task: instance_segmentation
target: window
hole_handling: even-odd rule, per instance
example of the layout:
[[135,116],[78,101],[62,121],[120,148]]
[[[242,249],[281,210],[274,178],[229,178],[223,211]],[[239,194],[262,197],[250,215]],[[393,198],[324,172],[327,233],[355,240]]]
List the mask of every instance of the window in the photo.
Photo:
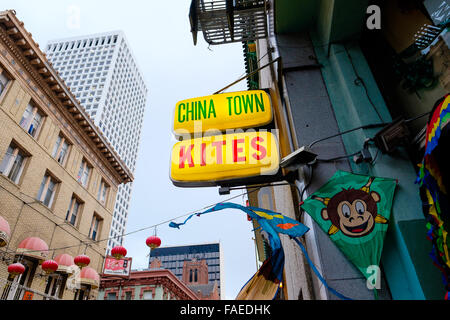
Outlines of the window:
[[126,291],[125,294],[125,300],[132,300],[132,292],[130,291]]
[[87,187],[90,173],[91,169],[91,165],[90,167],[85,159],[83,159],[78,173],[77,180],[79,182],[85,187]]
[[65,220],[67,221],[74,226],[75,226],[76,221],[79,214],[81,210],[80,208],[82,204],[80,200],[79,200],[74,196],[71,198]]
[[27,155],[15,145],[16,144],[11,143],[6,153],[0,166],[0,172],[7,177],[12,181],[17,184],[19,180],[22,173]]
[[97,199],[103,204],[105,204],[107,200],[107,198],[109,191],[109,187],[102,178],[101,181],[98,192]]
[[102,220],[98,215],[94,213],[92,220],[91,225],[89,232],[89,236],[92,240],[96,240],[100,231],[100,228]]
[[153,298],[152,291],[144,291],[143,294],[143,300],[152,300]]
[[42,202],[43,202],[43,204],[50,208],[53,202],[54,197],[56,192],[56,187],[58,182],[54,178],[49,175],[51,174],[46,173],[43,179],[39,190],[37,199]]
[[[59,296],[59,290],[64,290],[63,286],[61,289],[61,283],[63,279],[60,278],[55,276],[49,276],[47,279],[46,287],[45,290],[45,294],[47,294],[52,297],[56,297],[55,298]],[[44,300],[48,299],[44,297]]]
[[53,149],[52,156],[54,158],[63,166],[67,157],[69,148],[69,144],[65,138],[61,135],[59,135]]
[[0,67],[0,98],[2,94],[5,90],[7,86],[10,81],[10,77],[7,75],[5,71],[4,72],[1,66]]
[[112,292],[114,293],[108,293],[107,298],[107,300],[117,300],[117,296],[116,293]]
[[77,289],[74,296],[74,300],[88,300],[89,298],[90,290],[90,286],[85,285],[81,285],[80,289]]
[[29,103],[26,108],[21,120],[19,124],[23,128],[33,137],[36,138],[38,133],[40,129],[44,118],[42,114],[38,109],[38,108],[31,103]]

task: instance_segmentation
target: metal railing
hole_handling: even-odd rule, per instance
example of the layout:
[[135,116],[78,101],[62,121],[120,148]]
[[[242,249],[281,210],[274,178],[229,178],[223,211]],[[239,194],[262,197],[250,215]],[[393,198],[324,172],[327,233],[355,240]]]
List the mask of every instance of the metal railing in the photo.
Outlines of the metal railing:
[[267,37],[267,14],[266,10],[267,0],[192,0],[190,12],[191,30],[193,32],[194,44],[196,44],[196,31],[202,31],[205,41],[212,45],[224,44],[233,42],[252,41],[261,38]]
[[416,33],[414,36],[415,42],[415,46],[420,50],[422,50],[430,46],[437,38],[442,32],[445,28],[431,25],[424,24]]
[[49,295],[32,289],[27,287],[20,284],[16,281],[11,281],[4,279],[0,279],[0,300],[59,300],[58,298]]

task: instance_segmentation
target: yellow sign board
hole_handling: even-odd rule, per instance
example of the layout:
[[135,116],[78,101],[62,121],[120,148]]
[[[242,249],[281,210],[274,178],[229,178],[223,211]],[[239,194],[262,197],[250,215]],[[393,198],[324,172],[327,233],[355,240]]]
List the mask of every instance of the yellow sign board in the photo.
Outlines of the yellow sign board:
[[253,90],[249,91],[245,91],[219,94],[183,100],[177,103],[175,107],[173,129],[174,133],[178,135],[214,130],[223,131],[227,129],[248,128],[266,125],[272,121],[272,109],[269,95],[264,90]]
[[171,157],[171,180],[177,185],[189,184],[193,182],[201,183],[204,182],[213,182],[264,175],[272,175],[277,173],[279,168],[279,155],[276,137],[271,133],[267,131],[249,132],[243,132],[189,139],[176,143],[173,147]]

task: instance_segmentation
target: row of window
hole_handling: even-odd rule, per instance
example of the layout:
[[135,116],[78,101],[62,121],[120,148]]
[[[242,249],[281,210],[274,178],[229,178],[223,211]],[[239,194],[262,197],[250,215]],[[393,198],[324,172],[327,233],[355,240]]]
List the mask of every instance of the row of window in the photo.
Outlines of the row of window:
[[[220,273],[218,272],[208,272],[208,280],[220,280]],[[177,278],[182,279],[183,273],[183,269],[181,268],[177,268],[179,269],[169,269],[170,271],[174,273]]]
[[[0,173],[7,177],[16,184],[18,184],[27,160],[31,155],[20,147],[13,141],[9,146],[0,165]],[[46,206],[51,207],[54,194],[54,187],[57,182],[49,175],[45,175],[38,193],[38,200],[42,201]],[[53,149],[52,157],[61,164],[64,164],[68,154],[69,145],[63,136],[59,135],[57,140]],[[76,180],[86,187],[92,169],[83,158]],[[109,186],[102,178],[98,189],[97,198],[102,204],[106,203],[109,191]]]
[[[0,172],[16,183],[20,177],[24,167],[25,160],[28,156],[13,144],[11,144],[0,166]],[[49,173],[47,172],[43,177],[37,196],[37,200],[38,200],[51,209],[56,194],[57,186],[60,182]],[[70,201],[65,220],[74,226],[77,226],[78,221],[77,219],[80,215],[81,209],[83,202],[74,195]],[[95,241],[99,230],[99,226],[102,220],[95,212],[93,216],[88,236]],[[106,197],[106,187],[102,180],[99,190],[99,197]]]
[[220,254],[219,252],[205,252],[201,253],[197,253],[181,254],[163,255],[158,258],[162,261],[169,261],[186,260],[190,260],[194,258],[201,259],[209,259],[207,260],[208,262],[210,258],[219,258]]
[[[154,299],[153,295],[153,291],[149,290],[144,290],[142,294],[142,300],[152,300]],[[116,292],[111,292],[107,294],[106,299],[107,300],[118,300],[118,296]],[[124,300],[133,300],[133,292],[131,291],[125,291],[124,294],[125,292]],[[167,300],[168,298],[168,293],[164,291],[163,296],[163,300]],[[171,295],[171,300],[176,300],[176,296],[172,294]]]
[[[16,184],[18,184],[27,160],[32,155],[13,141],[9,146],[0,165],[0,173],[7,177]],[[37,139],[44,122],[45,116],[43,112],[39,109],[33,101],[30,101],[27,106],[20,120],[19,125],[32,137]],[[53,147],[51,155],[55,160],[63,166],[65,166],[72,145],[65,136],[60,133]],[[89,179],[92,171],[92,166],[83,157],[76,179],[80,183],[86,188],[88,188]],[[97,198],[102,204],[106,204],[108,194],[109,186],[102,178],[98,191]],[[11,77],[3,71],[0,66],[0,98],[7,86],[11,81]],[[43,197],[43,201],[47,203],[47,207],[51,201],[51,196]],[[52,188],[51,183],[49,188]]]
[[[94,61],[106,60],[110,60],[112,59],[113,49],[109,52],[104,50],[98,50],[96,54],[97,56],[96,58],[92,52],[91,54],[85,53],[83,58],[81,54],[77,56],[73,54],[68,54],[63,58],[61,55],[60,57],[49,55],[49,57],[52,57],[55,62],[64,66],[72,66],[72,65],[77,68],[80,63],[86,63]],[[72,59],[68,58],[65,57],[71,56]],[[100,55],[103,54],[102,58]]]
[[63,52],[54,52],[50,50],[52,49],[48,49],[47,53],[48,57],[54,58],[55,59],[59,59],[60,61],[65,60],[69,60],[69,57],[73,58],[92,57],[94,56],[94,52],[96,51],[96,55],[100,55],[102,54],[104,55],[109,53],[113,54],[115,47],[115,45],[109,45],[111,46],[106,46],[94,48],[88,48],[74,49],[69,51]]
[[101,38],[85,40],[79,40],[70,42],[62,43],[51,45],[48,46],[48,50],[51,51],[58,51],[71,49],[78,48],[82,48],[108,44],[115,43],[117,42],[117,35],[113,36],[110,36]]

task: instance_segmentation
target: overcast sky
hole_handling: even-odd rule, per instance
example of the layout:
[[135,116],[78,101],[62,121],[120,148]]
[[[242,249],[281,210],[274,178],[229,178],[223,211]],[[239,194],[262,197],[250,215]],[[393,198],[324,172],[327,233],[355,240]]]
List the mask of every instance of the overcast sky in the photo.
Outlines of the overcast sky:
[[[18,17],[43,50],[49,40],[116,30],[123,30],[149,89],[130,208],[126,233],[157,224],[242,193],[237,190],[226,196],[219,196],[217,188],[180,188],[173,186],[169,178],[170,152],[175,140],[171,133],[173,109],[177,101],[211,94],[241,77],[245,73],[242,43],[209,47],[199,32],[197,46],[193,45],[188,16],[190,0],[145,1],[141,0],[118,1],[114,0],[57,1],[1,0],[1,10],[15,9]],[[168,246],[220,242],[223,250],[225,299],[234,299],[242,286],[257,271],[252,228],[244,213],[236,210],[225,210],[193,218],[179,230],[170,228],[165,224],[157,227],[157,235],[162,239],[162,246]],[[148,250],[144,240],[153,233],[153,229],[129,235],[125,238],[124,245],[133,259],[132,268],[146,268],[148,263]],[[247,90],[246,82],[242,81],[226,91]],[[233,202],[243,205],[246,197],[238,197]],[[183,222],[184,218],[175,221]]]

